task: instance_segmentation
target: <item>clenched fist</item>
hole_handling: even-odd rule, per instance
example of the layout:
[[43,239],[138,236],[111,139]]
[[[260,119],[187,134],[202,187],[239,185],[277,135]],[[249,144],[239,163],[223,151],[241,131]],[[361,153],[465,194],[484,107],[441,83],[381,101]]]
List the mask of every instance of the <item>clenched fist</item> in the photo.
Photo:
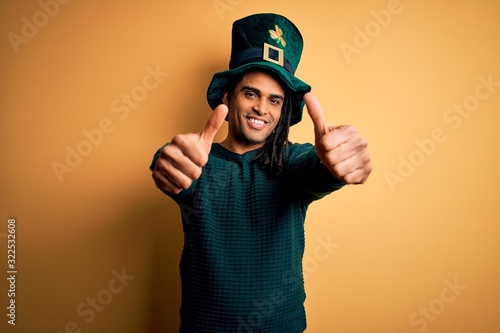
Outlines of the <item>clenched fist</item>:
[[311,93],[307,93],[304,98],[309,114],[314,124],[315,136],[315,144],[317,153],[324,166],[329,169],[334,176],[347,184],[361,184],[365,182],[372,170],[369,153],[368,153],[366,140],[360,136],[356,129],[352,126],[329,126],[326,124],[321,106],[317,98]]
[[157,187],[171,194],[177,194],[191,185],[192,181],[198,179],[201,175],[203,166],[207,163],[212,143],[216,134],[224,122],[229,109],[222,103],[213,112],[209,118],[202,132],[176,135],[171,142],[163,148],[159,157],[156,162],[152,175]]

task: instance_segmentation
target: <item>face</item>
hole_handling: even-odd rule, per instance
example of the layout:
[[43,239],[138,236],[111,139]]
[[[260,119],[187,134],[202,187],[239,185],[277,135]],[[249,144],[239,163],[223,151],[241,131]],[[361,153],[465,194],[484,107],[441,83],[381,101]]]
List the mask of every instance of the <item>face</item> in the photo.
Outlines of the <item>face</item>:
[[228,130],[228,137],[222,144],[227,148],[238,153],[242,153],[262,147],[277,125],[280,118],[285,94],[284,90],[278,81],[268,74],[263,72],[250,72],[245,74],[235,88],[229,101],[227,91],[223,97],[223,102],[229,107],[228,121],[229,125]]

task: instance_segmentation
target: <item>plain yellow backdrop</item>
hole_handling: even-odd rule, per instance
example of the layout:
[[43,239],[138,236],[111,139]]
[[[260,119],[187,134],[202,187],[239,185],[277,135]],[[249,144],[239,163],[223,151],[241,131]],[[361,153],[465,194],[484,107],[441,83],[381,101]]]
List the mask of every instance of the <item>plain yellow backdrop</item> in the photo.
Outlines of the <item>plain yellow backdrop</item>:
[[[500,331],[500,237],[498,125],[500,118],[500,4],[499,0],[461,1],[396,0],[358,1],[279,1],[218,0],[188,1],[42,1],[0,3],[1,68],[0,96],[0,247],[1,251],[0,294],[2,332],[177,332],[180,295],[178,264],[183,240],[179,209],[155,187],[148,169],[154,151],[178,133],[199,131],[210,113],[204,94],[214,72],[228,68],[232,21],[257,12],[279,12],[292,20],[302,32],[306,46],[296,75],[310,84],[323,105],[327,121],[332,125],[353,124],[368,141],[374,170],[366,185],[347,187],[310,206],[306,224],[307,239],[304,266],[306,277],[308,332],[453,333],[496,333]],[[16,219],[16,327],[7,324],[7,219]],[[292,128],[291,141],[308,142],[314,139],[311,121],[305,112],[303,121]],[[225,137],[225,127],[216,139]]]

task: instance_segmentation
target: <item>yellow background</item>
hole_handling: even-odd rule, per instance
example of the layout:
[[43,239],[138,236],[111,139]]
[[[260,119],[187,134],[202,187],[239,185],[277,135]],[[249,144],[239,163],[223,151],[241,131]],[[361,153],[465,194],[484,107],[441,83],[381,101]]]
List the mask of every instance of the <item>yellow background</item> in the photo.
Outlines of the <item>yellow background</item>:
[[[395,1],[250,1],[246,0],[160,1],[71,1],[52,8],[53,17],[39,13],[46,2],[1,2],[0,165],[1,331],[10,332],[73,332],[177,332],[180,295],[178,263],[183,241],[178,208],[154,186],[148,167],[155,150],[178,133],[200,130],[210,112],[204,95],[213,73],[228,68],[231,23],[236,19],[258,12],[276,12],[287,16],[299,27],[306,42],[297,76],[311,84],[322,104],[329,124],[353,124],[368,141],[375,169],[366,185],[348,187],[312,205],[306,222],[307,244],[305,256],[308,332],[459,333],[498,333],[500,329],[500,258],[499,159],[500,85],[495,87],[474,107],[474,111],[451,122],[449,108],[472,101],[481,77],[500,83],[500,2],[496,0],[466,1],[403,0]],[[8,218],[16,218],[17,236],[16,327],[7,325],[6,238]],[[66,164],[67,147],[84,147],[85,134],[107,119],[113,127],[77,166],[57,177],[52,163]],[[149,69],[169,74],[126,115],[113,112],[112,103],[134,90],[137,94]],[[77,313],[78,306],[97,296],[108,303],[91,320]],[[301,142],[313,140],[312,123],[306,113],[303,122],[293,128],[290,139]],[[110,300],[106,298],[114,270],[135,277]],[[14,46],[8,36],[23,36],[24,17],[41,25],[24,43]],[[396,7],[398,11],[379,24],[374,17]],[[441,131],[440,142],[430,145],[433,130]],[[340,46],[348,44],[358,49],[347,56]],[[335,250],[326,253],[321,244],[330,240]],[[401,161],[411,159],[416,166],[411,169]],[[453,293],[447,285],[455,283],[461,288]],[[358,35],[368,29],[368,40]],[[226,136],[224,128],[216,139]],[[428,143],[421,149],[416,142]]]

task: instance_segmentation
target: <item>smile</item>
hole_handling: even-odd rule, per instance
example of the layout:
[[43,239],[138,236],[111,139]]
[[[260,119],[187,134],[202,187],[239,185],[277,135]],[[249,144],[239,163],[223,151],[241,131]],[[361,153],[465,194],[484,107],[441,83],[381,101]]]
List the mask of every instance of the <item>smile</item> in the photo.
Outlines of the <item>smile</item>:
[[258,125],[264,125],[267,123],[264,121],[259,119],[253,118],[248,118],[250,121],[251,122]]
[[260,130],[264,128],[264,127],[269,123],[264,120],[248,116],[246,118],[250,127],[256,130]]

